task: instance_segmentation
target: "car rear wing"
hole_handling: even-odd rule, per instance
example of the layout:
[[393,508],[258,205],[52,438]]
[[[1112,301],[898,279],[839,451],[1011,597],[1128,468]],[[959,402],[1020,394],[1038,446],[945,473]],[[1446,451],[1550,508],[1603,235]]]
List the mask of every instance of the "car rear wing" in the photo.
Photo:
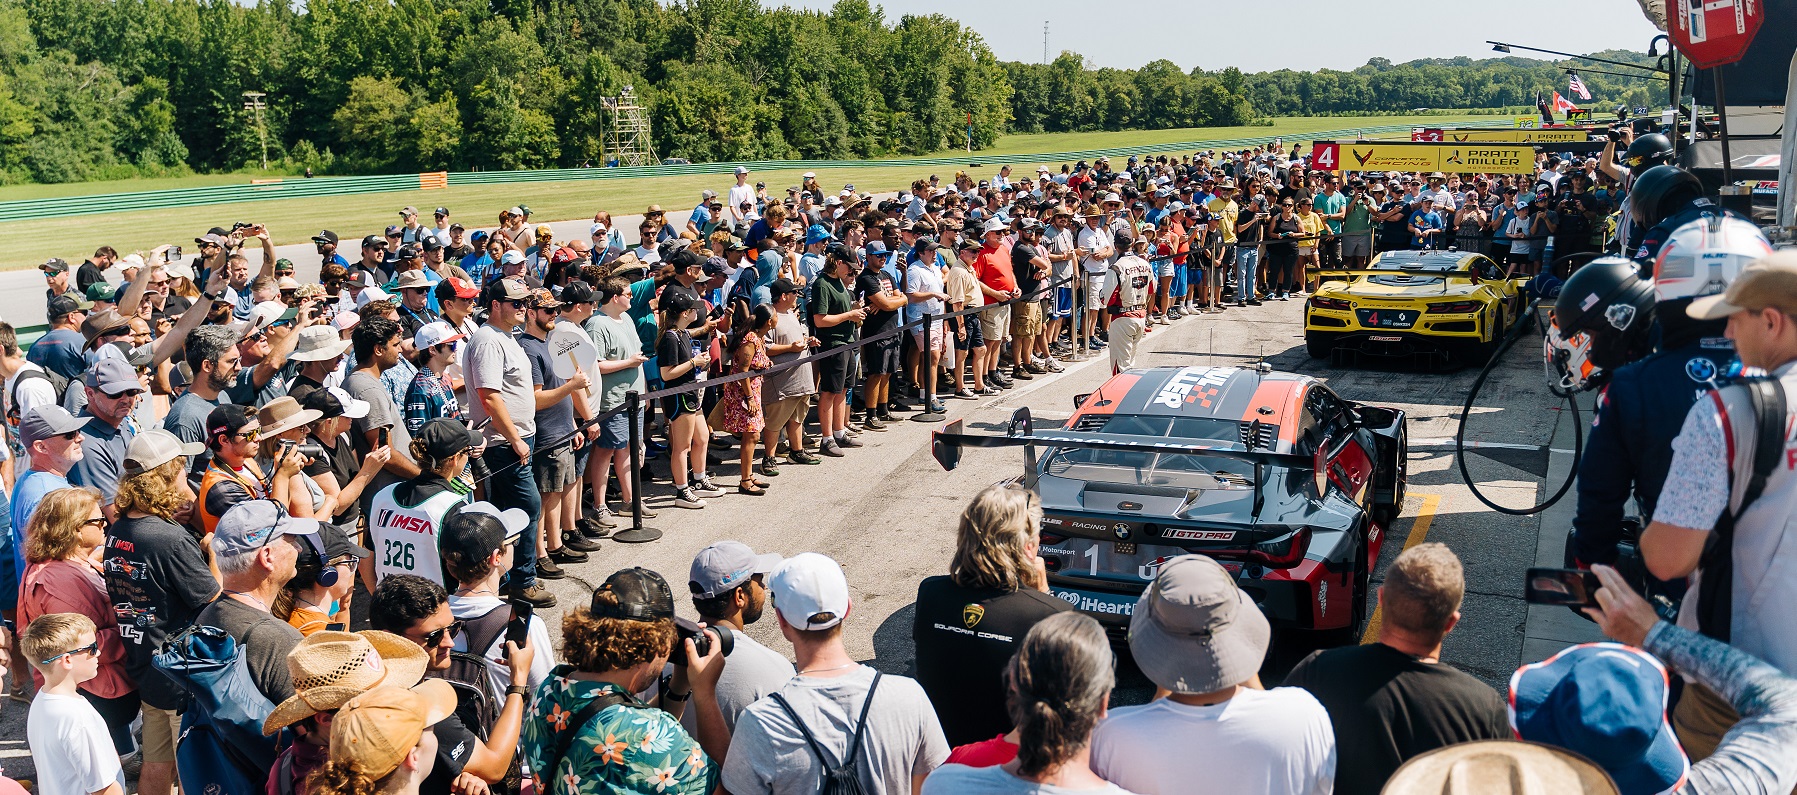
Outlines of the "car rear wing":
[[964,447],[992,448],[1023,447],[1025,452],[1025,486],[1032,490],[1037,488],[1037,447],[1092,449],[1132,452],[1200,455],[1234,459],[1250,463],[1254,466],[1255,512],[1257,518],[1261,504],[1262,467],[1268,465],[1297,469],[1316,469],[1317,458],[1306,455],[1172,442],[1132,441],[1121,437],[1057,430],[1035,433],[1029,407],[1020,407],[1014,411],[1003,435],[975,434],[965,432],[963,419],[950,422],[932,434],[932,456],[945,470],[952,471],[957,467]]

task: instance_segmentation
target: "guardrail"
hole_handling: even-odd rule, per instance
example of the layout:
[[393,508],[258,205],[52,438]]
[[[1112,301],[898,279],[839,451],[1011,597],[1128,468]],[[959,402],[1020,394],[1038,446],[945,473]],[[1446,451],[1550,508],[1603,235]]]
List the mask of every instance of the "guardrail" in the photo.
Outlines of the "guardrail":
[[[521,171],[461,172],[258,180],[252,184],[76,196],[0,202],[0,222],[286,199],[432,189],[461,185],[497,184],[731,173],[739,164],[758,171],[843,169],[898,166],[947,167],[976,162],[992,165],[1031,163],[1049,164],[1142,154],[1249,146],[1271,141],[1275,136],[1267,135],[1044,153],[1000,154],[967,153],[941,157],[868,160],[786,160],[598,168],[574,168]],[[1339,129],[1280,136],[1296,141],[1406,132],[1418,125],[1406,124]],[[1508,117],[1490,121],[1464,122],[1455,126],[1509,126]]]

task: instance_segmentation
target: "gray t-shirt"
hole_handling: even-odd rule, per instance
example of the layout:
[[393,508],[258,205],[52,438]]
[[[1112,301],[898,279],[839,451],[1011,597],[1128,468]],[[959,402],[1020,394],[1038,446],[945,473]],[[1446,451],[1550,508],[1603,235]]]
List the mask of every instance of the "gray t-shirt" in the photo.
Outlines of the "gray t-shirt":
[[[602,361],[619,361],[641,351],[642,344],[635,327],[627,316],[616,321],[601,312],[588,319],[583,327],[598,349],[597,360]],[[600,400],[597,409],[602,412],[624,405],[629,391],[646,392],[642,367],[638,366],[600,375]]]
[[949,764],[939,768],[928,776],[922,789],[922,795],[1135,795],[1113,784],[1099,789],[1078,789],[1028,781],[1006,772],[999,766],[976,768],[958,764]]
[[[385,427],[391,428],[389,442],[392,449],[409,455],[411,436],[392,397],[380,380],[360,371],[353,371],[344,379],[343,387],[352,397],[370,403],[370,409],[365,417],[352,419],[350,437],[357,459],[365,456],[374,449],[365,436],[369,430]],[[365,513],[374,495],[389,485],[400,482],[402,478],[383,468],[364,490],[359,502]]]
[[[913,776],[926,774],[946,760],[949,750],[934,711],[923,689],[911,678],[889,675],[882,677],[868,719],[857,763],[866,795],[909,795]],[[752,704],[738,720],[721,777],[725,788],[735,795],[814,795],[821,783],[824,768],[784,709],[770,697]],[[863,666],[849,674],[831,678],[796,676],[778,691],[788,701],[820,745],[838,760],[845,755],[876,672],[873,668]]]
[[[785,371],[765,376],[762,389],[762,399],[764,404],[788,398],[809,395],[816,391],[812,366],[806,363]],[[787,345],[805,340],[810,332],[795,313],[776,313],[776,321],[767,341],[774,345]],[[809,350],[803,349],[794,352],[771,355],[771,363],[776,366],[810,356]]]
[[103,506],[112,504],[117,494],[123,463],[133,434],[108,424],[96,417],[91,417],[81,430],[83,437],[83,457],[71,467],[67,477],[72,485],[92,487],[101,493]]
[[[745,633],[739,632],[735,634],[735,644],[724,671],[717,684],[717,698],[726,725],[733,733],[740,715],[747,707],[779,689],[795,676],[795,667],[784,656],[761,644]],[[681,721],[688,733],[697,736],[697,710],[689,706],[683,713]]]
[[[171,405],[162,427],[184,442],[206,443],[205,421],[210,412],[219,405],[216,401],[208,400],[189,390],[179,396]],[[189,463],[190,472],[202,472],[210,461],[211,453],[209,449],[196,456]]]
[[225,594],[201,611],[194,619],[194,625],[218,627],[235,639],[243,653],[250,676],[261,693],[271,701],[278,704],[294,695],[294,688],[286,657],[303,637],[296,628],[264,611],[259,610]]
[[[535,404],[530,364],[522,348],[512,336],[488,324],[478,328],[470,341],[466,356],[466,386],[469,399],[469,414],[472,422],[478,425],[489,416],[478,389],[498,389],[510,420],[520,437],[527,439],[535,436]],[[508,442],[495,423],[489,423],[484,430],[488,445],[509,446]]]

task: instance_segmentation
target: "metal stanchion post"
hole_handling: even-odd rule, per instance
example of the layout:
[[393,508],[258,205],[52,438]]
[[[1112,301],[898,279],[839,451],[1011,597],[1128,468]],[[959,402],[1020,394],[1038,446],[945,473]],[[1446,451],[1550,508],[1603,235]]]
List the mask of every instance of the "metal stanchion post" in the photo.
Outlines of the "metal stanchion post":
[[936,402],[934,389],[939,377],[939,364],[931,365],[933,338],[932,340],[933,315],[927,312],[923,314],[922,335],[922,345],[919,351],[919,373],[923,388],[924,406],[920,412],[909,419],[919,422],[940,422],[946,419],[946,414],[933,412],[931,408]]
[[613,533],[609,539],[621,543],[642,543],[658,540],[663,535],[660,530],[644,526],[642,518],[643,508],[643,497],[641,471],[641,398],[637,391],[629,391],[626,397],[626,412],[629,418],[628,436],[631,492],[632,524],[630,529]]

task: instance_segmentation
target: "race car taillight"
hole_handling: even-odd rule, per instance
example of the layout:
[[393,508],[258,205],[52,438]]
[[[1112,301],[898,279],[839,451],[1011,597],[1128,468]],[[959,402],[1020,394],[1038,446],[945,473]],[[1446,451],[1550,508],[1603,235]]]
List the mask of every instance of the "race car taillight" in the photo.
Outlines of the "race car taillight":
[[1278,540],[1255,544],[1249,551],[1246,557],[1249,561],[1259,563],[1270,568],[1292,568],[1302,562],[1310,542],[1311,532],[1308,527]]
[[1041,531],[1039,535],[1039,546],[1055,546],[1067,540],[1068,536],[1056,534],[1045,531]]
[[1481,304],[1476,301],[1457,301],[1430,304],[1426,312],[1432,314],[1463,314],[1475,312],[1481,308]]
[[1349,301],[1343,299],[1331,298],[1317,296],[1313,296],[1310,300],[1313,307],[1323,309],[1346,311],[1350,309]]

